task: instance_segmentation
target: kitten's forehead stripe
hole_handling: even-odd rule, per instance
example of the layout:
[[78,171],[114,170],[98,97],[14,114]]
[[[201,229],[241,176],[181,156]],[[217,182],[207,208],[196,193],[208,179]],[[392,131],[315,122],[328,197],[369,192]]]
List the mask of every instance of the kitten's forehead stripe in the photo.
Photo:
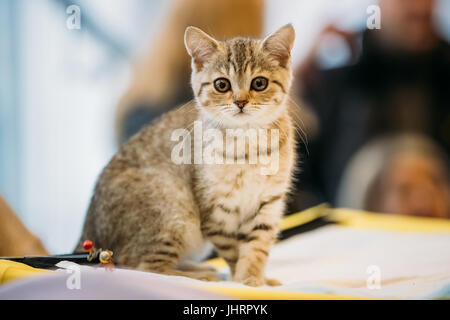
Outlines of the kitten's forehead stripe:
[[253,46],[247,46],[248,53],[248,57],[247,62],[244,68],[244,72],[246,71],[249,64],[250,64],[252,72],[253,70],[253,63],[250,62],[254,61],[254,53]]
[[235,72],[239,74],[243,74],[249,66],[253,70],[255,66],[254,64],[256,59],[254,47],[256,46],[257,42],[251,39],[237,38],[225,42],[227,53],[227,60],[228,64],[232,66]]
[[243,67],[246,62],[247,58],[246,52],[247,53],[246,47],[246,43],[241,39],[237,39],[233,47],[233,55],[235,60],[238,67],[238,68],[237,72],[241,74],[243,71]]
[[276,66],[268,60],[266,55],[261,50],[259,41],[257,40],[246,38],[236,38],[222,42],[222,54],[218,56],[214,64],[214,68],[229,76],[234,73],[242,77],[249,68],[252,73],[258,70],[263,70],[273,72],[277,70],[277,66]]

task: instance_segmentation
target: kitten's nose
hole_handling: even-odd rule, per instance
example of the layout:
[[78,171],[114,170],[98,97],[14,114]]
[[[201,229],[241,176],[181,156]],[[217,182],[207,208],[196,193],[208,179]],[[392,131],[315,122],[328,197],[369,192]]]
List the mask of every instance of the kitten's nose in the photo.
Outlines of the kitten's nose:
[[248,100],[238,100],[234,102],[240,109],[243,109],[244,107],[248,102]]

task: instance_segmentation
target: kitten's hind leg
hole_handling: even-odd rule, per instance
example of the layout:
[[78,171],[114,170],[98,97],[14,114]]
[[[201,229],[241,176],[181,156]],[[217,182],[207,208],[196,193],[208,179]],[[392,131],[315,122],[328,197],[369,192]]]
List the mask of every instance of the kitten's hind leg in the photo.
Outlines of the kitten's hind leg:
[[[195,243],[196,234],[201,237],[198,226],[194,223],[189,223],[188,221],[184,221],[178,225],[179,229],[175,225],[168,223],[165,226],[166,230],[164,238],[157,238],[148,242],[146,246],[147,250],[140,257],[137,266],[138,270],[153,272],[168,275],[183,276],[206,281],[219,281],[219,276],[214,268],[207,266],[201,266],[197,264],[186,262],[183,257],[192,250],[192,243]],[[140,236],[141,241],[149,237]]]
[[103,232],[106,236],[113,237],[109,242],[116,245],[111,249],[117,252],[117,263],[125,267],[136,268],[140,270],[169,275],[184,276],[207,281],[218,280],[218,276],[210,272],[203,271],[199,272],[177,270],[178,263],[203,246],[204,242],[200,228],[200,215],[190,185],[183,180],[178,172],[156,168],[136,169],[132,168],[123,172],[111,182],[103,191],[103,196],[109,200],[108,206],[114,209],[104,210],[104,220],[115,221],[114,225],[106,224],[110,229]]

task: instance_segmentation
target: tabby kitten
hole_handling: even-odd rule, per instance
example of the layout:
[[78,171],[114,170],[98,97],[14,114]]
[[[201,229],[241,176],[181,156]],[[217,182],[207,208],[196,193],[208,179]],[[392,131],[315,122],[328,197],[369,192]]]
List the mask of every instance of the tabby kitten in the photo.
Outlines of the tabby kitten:
[[[207,268],[187,262],[208,242],[212,242],[218,253],[229,265],[233,280],[252,286],[280,284],[275,280],[265,279],[264,270],[270,249],[276,240],[294,165],[294,130],[287,101],[292,77],[289,58],[295,35],[292,25],[286,25],[263,40],[236,38],[225,41],[217,41],[196,27],[187,27],[185,34],[185,44],[192,61],[192,85],[195,101],[168,113],[141,131],[124,144],[103,171],[97,183],[87,215],[78,250],[84,240],[90,239],[99,247],[112,249],[118,265],[164,274],[185,276],[206,280],[216,280],[218,275]],[[261,174],[262,163],[230,163],[226,161],[217,164],[173,163],[173,149],[180,141],[173,141],[173,132],[181,127],[192,133],[194,123],[200,121],[202,132],[214,129],[224,133],[231,128],[277,130],[279,139],[276,144],[252,146],[247,138],[244,150],[238,151],[231,157],[248,159],[251,152],[265,151],[267,156],[278,156],[277,172],[270,174]],[[224,154],[217,141],[205,140],[202,144],[217,154]],[[194,136],[188,135],[189,145],[194,150]]]

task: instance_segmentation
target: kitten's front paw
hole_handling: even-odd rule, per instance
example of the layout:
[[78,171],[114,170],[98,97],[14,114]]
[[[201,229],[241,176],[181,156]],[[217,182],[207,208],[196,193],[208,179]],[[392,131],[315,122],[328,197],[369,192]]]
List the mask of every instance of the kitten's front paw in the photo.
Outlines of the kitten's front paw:
[[242,283],[248,286],[257,287],[261,286],[265,284],[264,278],[260,277],[250,276],[240,281]]
[[282,285],[281,282],[275,279],[266,278],[262,278],[255,276],[248,276],[248,277],[241,279],[235,279],[235,281],[242,283],[249,286],[256,287],[265,285],[272,286],[278,286]]
[[195,274],[194,278],[198,279],[198,280],[214,282],[220,281],[220,278],[218,274],[213,272],[196,272],[198,273],[193,273]]
[[281,286],[282,284],[281,282],[275,279],[265,278],[265,284],[269,286]]

